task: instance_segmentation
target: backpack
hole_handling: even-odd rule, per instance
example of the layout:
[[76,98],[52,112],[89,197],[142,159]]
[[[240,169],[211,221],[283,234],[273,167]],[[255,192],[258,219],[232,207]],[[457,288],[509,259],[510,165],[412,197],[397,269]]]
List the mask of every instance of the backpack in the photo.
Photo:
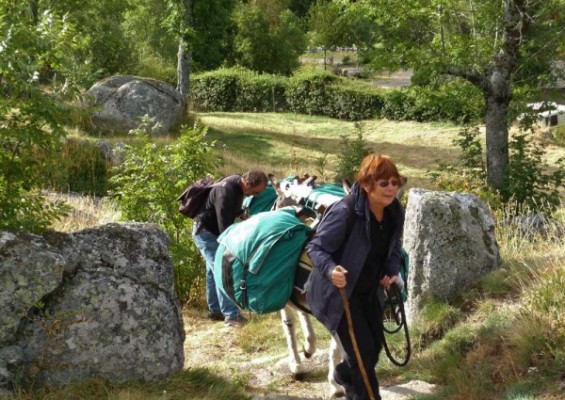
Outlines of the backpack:
[[292,292],[298,259],[311,230],[298,219],[293,209],[280,209],[275,211],[261,212],[244,221],[229,226],[218,238],[219,245],[214,262],[214,277],[216,285],[222,291],[240,307],[258,314],[262,314],[280,310],[286,305]]
[[195,218],[204,206],[211,189],[216,183],[211,177],[204,177],[189,185],[176,200],[182,202],[179,206],[179,212],[189,218]]

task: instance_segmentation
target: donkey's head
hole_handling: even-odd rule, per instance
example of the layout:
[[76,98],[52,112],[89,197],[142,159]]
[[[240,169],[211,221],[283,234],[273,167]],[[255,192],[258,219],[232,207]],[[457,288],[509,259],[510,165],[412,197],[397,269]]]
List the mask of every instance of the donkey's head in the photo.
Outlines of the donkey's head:
[[[304,217],[312,221],[309,222],[314,224],[318,221],[329,206],[340,199],[341,197],[331,194],[318,195],[315,202],[311,199],[314,190],[323,186],[316,182],[316,176],[311,176],[306,174],[302,177],[298,177],[292,180],[279,181],[274,175],[269,175],[270,180],[277,193],[277,198],[272,209],[279,209],[285,207],[293,207],[300,218]],[[348,181],[343,181],[342,183],[345,194],[349,193],[351,185]]]
[[297,177],[290,181],[279,181],[274,175],[270,174],[268,176],[271,182],[271,183],[277,194],[277,198],[273,208],[278,209],[285,207],[292,207],[299,208],[303,206],[304,201],[311,192],[314,187],[314,183],[317,177],[306,174],[302,177]]

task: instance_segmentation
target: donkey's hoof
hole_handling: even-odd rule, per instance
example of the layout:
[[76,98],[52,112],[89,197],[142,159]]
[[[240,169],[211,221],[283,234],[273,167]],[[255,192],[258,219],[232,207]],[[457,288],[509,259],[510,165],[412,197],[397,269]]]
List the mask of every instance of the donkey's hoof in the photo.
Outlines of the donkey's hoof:
[[304,356],[306,359],[310,359],[312,357],[313,353],[314,352],[309,352],[305,350],[303,352]]
[[292,374],[292,378],[297,381],[303,381],[305,377],[305,374],[302,372],[297,372],[299,373],[294,373]]

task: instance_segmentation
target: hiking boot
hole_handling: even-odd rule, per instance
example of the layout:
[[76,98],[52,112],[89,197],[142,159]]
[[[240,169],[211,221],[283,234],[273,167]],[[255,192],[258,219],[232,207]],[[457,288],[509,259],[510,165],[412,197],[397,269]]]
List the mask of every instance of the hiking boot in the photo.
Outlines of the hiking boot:
[[236,327],[240,327],[246,324],[247,323],[247,319],[240,315],[241,316],[233,317],[226,317],[224,321],[225,325],[227,326]]
[[208,311],[207,317],[209,320],[216,321],[223,321],[224,319],[223,313],[219,312]]

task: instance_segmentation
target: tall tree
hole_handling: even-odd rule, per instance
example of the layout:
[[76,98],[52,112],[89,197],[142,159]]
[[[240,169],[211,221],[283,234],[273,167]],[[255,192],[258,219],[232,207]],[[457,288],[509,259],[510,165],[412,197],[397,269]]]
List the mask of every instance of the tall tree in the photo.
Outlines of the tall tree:
[[122,72],[125,69],[130,68],[134,60],[130,43],[124,35],[121,25],[129,6],[129,1],[99,0],[31,0],[31,8],[35,10],[34,14],[40,17],[47,10],[59,18],[68,20],[74,25],[77,35],[76,40],[80,40],[83,44],[78,54],[72,55],[79,59],[82,64],[87,64],[91,72],[96,72],[99,77]]
[[425,67],[438,73],[448,74],[466,79],[483,92],[486,116],[487,183],[504,194],[507,186],[509,155],[509,125],[514,118],[509,107],[517,86],[530,85],[534,87],[549,76],[550,63],[565,46],[565,2],[560,0],[408,0],[401,2],[392,2],[384,0],[367,0],[373,7],[373,16],[378,25],[374,59],[375,65],[388,68],[411,67],[417,69]]
[[237,8],[234,15],[237,31],[234,41],[235,48],[237,53],[236,60],[238,64],[260,72],[290,74],[299,64],[299,57],[304,51],[306,47],[305,34],[300,26],[300,20],[288,8],[288,0],[253,0],[246,3],[241,3]]
[[346,45],[346,35],[347,25],[342,17],[342,6],[336,2],[330,2],[319,0],[311,6],[308,15],[309,39],[310,45],[314,47],[321,47],[324,52],[324,69],[326,69],[327,61],[327,50],[333,47],[338,46]]

